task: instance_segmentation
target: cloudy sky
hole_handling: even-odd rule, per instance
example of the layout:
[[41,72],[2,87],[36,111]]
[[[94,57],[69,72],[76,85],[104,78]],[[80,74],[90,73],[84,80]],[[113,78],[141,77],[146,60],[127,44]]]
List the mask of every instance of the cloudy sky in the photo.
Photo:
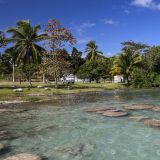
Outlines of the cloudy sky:
[[44,29],[44,25],[47,23],[48,19],[55,18],[59,20],[62,24],[64,26],[70,29],[73,33],[77,41],[76,47],[83,52],[86,43],[90,40],[95,40],[99,46],[99,49],[103,51],[106,56],[110,56],[120,52],[121,46],[121,42],[128,40],[132,40],[145,43],[151,45],[156,45],[160,44],[160,0],[0,0],[0,30],[5,30],[9,26],[15,26],[17,20],[25,19],[29,19],[32,24],[40,24]]

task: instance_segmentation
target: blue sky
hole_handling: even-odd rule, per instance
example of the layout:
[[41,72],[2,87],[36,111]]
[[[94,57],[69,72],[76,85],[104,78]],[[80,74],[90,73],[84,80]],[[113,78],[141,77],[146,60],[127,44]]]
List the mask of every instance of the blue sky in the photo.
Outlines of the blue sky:
[[121,42],[128,40],[132,40],[144,43],[151,45],[160,45],[160,0],[0,0],[0,17],[1,21],[0,26],[0,30],[5,30],[9,26],[15,26],[17,21],[23,19],[29,19],[32,24],[40,24],[43,28],[49,19],[54,18],[59,20],[62,24],[64,26],[70,29],[77,40],[77,44],[75,45],[79,50],[84,51],[86,43],[90,40],[95,40],[99,46],[99,50],[103,51],[106,56],[110,56],[119,53],[121,48]]

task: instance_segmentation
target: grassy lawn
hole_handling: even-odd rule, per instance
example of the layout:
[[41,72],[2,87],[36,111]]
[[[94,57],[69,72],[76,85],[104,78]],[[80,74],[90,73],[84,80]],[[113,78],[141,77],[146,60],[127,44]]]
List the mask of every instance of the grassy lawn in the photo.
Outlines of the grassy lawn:
[[[40,82],[33,82],[33,86],[29,91],[28,87],[28,83],[26,82],[19,84],[19,82],[17,82],[14,84],[18,87],[16,88],[23,88],[23,91],[21,92],[14,92],[12,87],[13,83],[12,82],[0,81],[0,101],[5,101],[9,100],[9,101],[13,100],[32,101],[36,101],[48,99],[50,97],[47,95],[57,94],[55,95],[62,94],[66,94],[71,93],[69,94],[88,92],[93,92],[107,90],[124,88],[125,87],[121,84],[109,83],[98,83],[98,84],[93,82],[91,83],[76,83],[72,85],[68,86],[67,84],[59,84],[59,86],[57,90],[54,86],[54,84],[44,84]],[[37,86],[43,86],[43,88],[37,88]],[[36,94],[43,95],[41,96],[36,96]],[[32,96],[28,95],[30,94],[34,94]]]

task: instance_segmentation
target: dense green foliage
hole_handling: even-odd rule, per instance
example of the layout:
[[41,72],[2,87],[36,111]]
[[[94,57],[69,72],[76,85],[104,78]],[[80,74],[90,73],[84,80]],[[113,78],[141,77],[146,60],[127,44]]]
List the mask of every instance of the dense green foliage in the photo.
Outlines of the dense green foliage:
[[80,68],[77,74],[78,77],[82,79],[89,79],[90,83],[93,79],[94,80],[98,83],[99,82],[101,78],[105,79],[109,78],[108,60],[109,59],[103,58],[99,58],[95,61],[96,60],[90,60],[92,61],[86,60],[86,61]]
[[135,87],[154,87],[159,87],[160,85],[160,48],[158,45],[157,47],[153,46],[155,47],[151,47],[140,57],[142,57],[141,64],[138,69],[136,67],[132,73],[132,85]]
[[82,57],[82,52],[78,51],[75,47],[73,47],[71,55],[71,61],[73,73],[76,75],[80,67],[84,62],[84,59]]
[[0,32],[0,48],[4,47],[5,45],[6,47],[7,41],[7,40],[4,33],[1,31]]
[[12,70],[11,61],[11,56],[7,54],[3,54],[1,55],[0,56],[0,70],[1,76],[2,76],[6,74],[10,74]]
[[104,80],[108,78],[110,74],[109,75],[110,70],[109,65],[109,60],[105,57],[101,55],[103,54],[102,52],[97,50],[98,48],[95,41],[91,41],[87,43],[85,51],[87,55],[86,56],[84,64],[80,66],[78,73],[77,71],[77,76],[82,79],[87,79],[91,82],[92,81],[100,82],[101,77]]

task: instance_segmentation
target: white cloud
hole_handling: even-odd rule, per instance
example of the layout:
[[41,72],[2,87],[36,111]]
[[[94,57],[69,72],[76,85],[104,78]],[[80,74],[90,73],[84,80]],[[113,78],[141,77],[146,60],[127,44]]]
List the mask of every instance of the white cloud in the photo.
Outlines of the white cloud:
[[160,10],[160,3],[157,3],[153,0],[133,0],[131,4],[135,6],[147,8],[155,10]]
[[80,35],[82,35],[84,31],[88,28],[91,28],[96,26],[96,24],[94,23],[92,23],[88,21],[87,22],[83,22],[83,23],[79,25],[75,25],[71,28],[74,30]]
[[86,28],[94,27],[96,24],[95,23],[85,22],[81,24],[80,27],[85,29]]
[[112,52],[108,52],[104,54],[108,57],[111,57],[117,54]]
[[111,19],[104,19],[106,20],[101,20],[106,24],[110,25],[114,25],[118,24],[118,22]]
[[88,43],[91,39],[92,38],[84,37],[86,38],[81,38],[77,39],[77,44],[83,44]]

